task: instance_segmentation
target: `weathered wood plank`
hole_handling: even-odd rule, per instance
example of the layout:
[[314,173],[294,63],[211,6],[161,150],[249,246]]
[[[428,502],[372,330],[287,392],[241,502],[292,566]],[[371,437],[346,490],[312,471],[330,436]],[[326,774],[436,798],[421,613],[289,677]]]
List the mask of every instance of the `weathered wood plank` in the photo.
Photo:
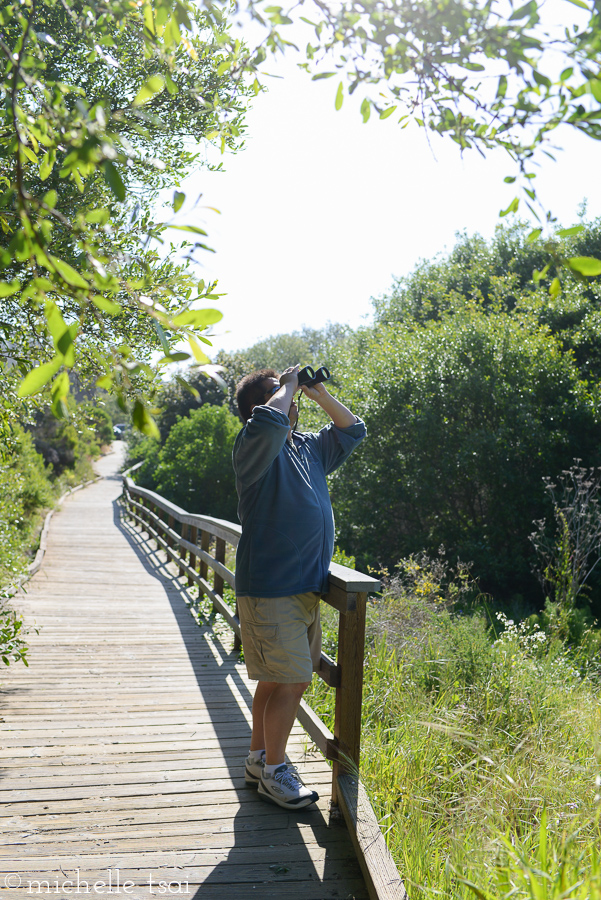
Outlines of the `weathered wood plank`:
[[[4,789],[0,818],[0,872],[23,876],[23,885],[2,892],[9,897],[31,896],[24,879],[63,880],[78,868],[91,879],[103,880],[118,867],[136,883],[135,900],[158,895],[148,884],[149,872],[168,880],[187,880],[193,896],[201,886],[212,900],[253,893],[262,900],[324,900],[367,896],[346,830],[328,824],[328,788],[332,772],[319,754],[305,754],[309,742],[300,725],[295,725],[287,750],[322,795],[317,806],[293,814],[259,801],[256,790],[245,786],[243,769],[250,731],[250,709],[254,688],[232,650],[232,638],[193,621],[185,586],[145,537],[133,527],[114,524],[111,503],[119,489],[118,481],[107,479],[71,496],[53,518],[48,534],[45,562],[19,601],[25,617],[41,626],[40,634],[31,638],[30,670],[13,666],[3,674],[0,697],[0,783]],[[173,510],[162,510],[174,518],[172,533],[179,532],[178,522],[200,529],[201,551],[210,552],[203,527],[216,524],[200,517],[179,520]],[[208,567],[198,550],[192,567],[182,560],[183,581],[192,569],[206,580]],[[225,581],[221,545],[218,549],[217,588]],[[183,529],[187,554],[195,548],[196,536]],[[217,524],[219,539],[235,538],[224,523]],[[115,459],[100,461],[107,474],[115,470]]]

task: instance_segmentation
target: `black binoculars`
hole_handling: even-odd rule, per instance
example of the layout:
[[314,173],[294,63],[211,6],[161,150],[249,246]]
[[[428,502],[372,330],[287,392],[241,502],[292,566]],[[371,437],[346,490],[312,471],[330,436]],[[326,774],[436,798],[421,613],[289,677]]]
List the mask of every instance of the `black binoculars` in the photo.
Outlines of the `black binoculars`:
[[316,372],[311,366],[306,366],[298,372],[298,383],[299,387],[304,386],[312,386],[317,383],[321,383],[329,380],[331,376],[329,371],[325,366],[321,366]]

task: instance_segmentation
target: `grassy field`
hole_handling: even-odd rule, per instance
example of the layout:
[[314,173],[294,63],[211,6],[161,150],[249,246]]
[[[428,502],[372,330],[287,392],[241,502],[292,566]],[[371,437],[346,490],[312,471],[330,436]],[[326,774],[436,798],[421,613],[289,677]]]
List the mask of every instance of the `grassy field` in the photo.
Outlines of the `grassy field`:
[[[361,775],[412,900],[436,897],[551,900],[601,898],[601,879],[598,857],[601,833],[599,824],[601,704],[596,659],[575,654],[533,625],[516,625],[501,614],[488,621],[483,613],[456,614],[446,606],[401,591],[402,596],[386,596],[370,604],[365,665]],[[315,678],[308,700],[330,726],[333,722],[333,692]],[[336,617],[325,612],[325,649],[335,652]]]

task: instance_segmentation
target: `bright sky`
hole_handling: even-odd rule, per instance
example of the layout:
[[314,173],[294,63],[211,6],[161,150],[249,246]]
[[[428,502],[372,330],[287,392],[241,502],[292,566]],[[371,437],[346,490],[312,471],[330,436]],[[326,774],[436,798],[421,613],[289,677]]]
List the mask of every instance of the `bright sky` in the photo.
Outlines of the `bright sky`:
[[[183,185],[191,201],[202,193],[200,204],[179,219],[205,227],[215,254],[203,253],[201,278],[219,278],[219,290],[226,293],[215,305],[224,312],[224,321],[215,327],[214,348],[232,350],[247,347],[267,336],[339,321],[355,326],[368,322],[371,312],[370,298],[388,291],[393,277],[408,274],[419,260],[452,248],[456,231],[478,232],[489,238],[499,222],[498,212],[509,204],[515,192],[502,178],[515,172],[507,155],[498,152],[483,160],[475,150],[461,157],[453,141],[434,137],[430,148],[423,130],[413,125],[402,131],[393,116],[383,121],[373,118],[363,125],[356,100],[346,97],[341,112],[333,109],[338,78],[314,82],[290,60],[268,65],[268,71],[284,77],[268,79],[269,93],[257,96],[247,117],[246,149],[235,155],[211,155],[213,162],[223,158],[225,173],[200,170]],[[601,215],[601,184],[598,174],[600,148],[596,142],[568,133],[559,137],[564,148],[555,164],[549,160],[537,179],[538,194],[564,227],[576,223],[579,204],[588,197],[588,216]],[[199,207],[217,207],[221,215]]]

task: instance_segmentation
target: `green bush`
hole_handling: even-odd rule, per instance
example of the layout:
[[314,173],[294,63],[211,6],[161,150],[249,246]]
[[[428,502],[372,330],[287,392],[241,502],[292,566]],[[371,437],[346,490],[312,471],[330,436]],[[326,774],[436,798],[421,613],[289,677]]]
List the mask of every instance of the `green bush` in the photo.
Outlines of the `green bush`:
[[179,419],[171,428],[164,446],[151,439],[134,438],[130,442],[128,465],[144,459],[144,465],[133,474],[137,484],[154,490],[172,502],[190,512],[237,521],[237,497],[232,466],[232,452],[235,439],[240,430],[240,421],[225,408],[206,404],[199,409],[191,411],[188,417]]
[[35,450],[32,436],[19,428],[14,428],[12,452],[0,459],[0,504],[2,508],[2,517],[0,523],[0,584],[6,584],[23,571],[28,561],[28,551],[39,523],[39,511],[52,506],[57,495],[56,489],[51,482],[49,472],[41,457]]
[[531,317],[516,318],[507,313],[489,314],[475,306],[418,327],[414,324],[385,329],[349,344],[337,361],[340,387],[337,395],[366,420],[368,438],[331,480],[340,546],[357,557],[360,566],[378,563],[390,568],[398,559],[426,548],[431,552],[443,543],[451,557],[470,561],[484,588],[500,600],[516,594],[530,595],[532,606],[539,602],[539,591],[530,569],[533,552],[528,540],[533,521],[547,512],[543,476],[554,476],[579,456],[586,465],[595,460],[601,439],[598,391],[581,381],[572,357],[562,351],[557,341]]

